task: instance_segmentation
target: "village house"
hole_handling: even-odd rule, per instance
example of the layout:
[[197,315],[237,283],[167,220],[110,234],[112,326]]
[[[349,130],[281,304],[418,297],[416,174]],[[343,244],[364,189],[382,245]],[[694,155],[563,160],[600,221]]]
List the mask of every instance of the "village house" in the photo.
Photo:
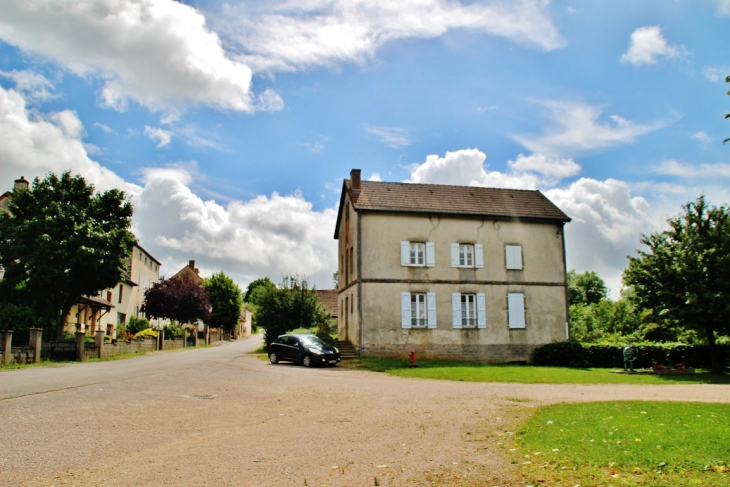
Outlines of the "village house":
[[351,342],[362,356],[407,357],[410,350],[415,349],[418,357],[493,362],[529,361],[534,350],[539,345],[567,339],[569,335],[564,225],[571,219],[538,191],[418,184],[361,181],[359,169],[353,169],[349,181],[344,179],[334,237],[339,245],[339,339]]

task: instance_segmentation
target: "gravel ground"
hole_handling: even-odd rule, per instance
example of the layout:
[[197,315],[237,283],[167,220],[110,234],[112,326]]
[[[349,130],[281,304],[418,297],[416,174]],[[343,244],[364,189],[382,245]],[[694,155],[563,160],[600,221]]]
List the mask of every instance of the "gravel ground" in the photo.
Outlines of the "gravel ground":
[[[343,367],[314,369],[284,364],[272,365],[246,353],[260,346],[260,336],[210,349],[160,353],[122,361],[64,366],[61,371],[49,367],[0,372],[0,485],[143,485],[348,486],[453,485],[524,486],[497,435],[516,426],[534,407],[549,403],[631,399],[730,402],[730,386],[707,385],[660,385],[656,386],[493,384],[406,379]],[[45,382],[57,384],[30,391],[27,386]],[[81,372],[98,375],[97,379],[78,380]],[[66,376],[78,378],[67,387],[62,386]]]

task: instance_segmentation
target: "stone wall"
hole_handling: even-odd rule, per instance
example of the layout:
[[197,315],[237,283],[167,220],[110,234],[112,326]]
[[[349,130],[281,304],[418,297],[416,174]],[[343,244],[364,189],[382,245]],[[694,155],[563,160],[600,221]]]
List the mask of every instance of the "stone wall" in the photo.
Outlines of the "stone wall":
[[[469,361],[489,363],[530,362],[536,345],[523,344],[503,345],[470,345],[448,344],[431,344],[426,347],[415,347],[417,359],[444,360]],[[384,357],[408,359],[410,351],[414,348],[404,344],[366,344],[364,348],[364,356],[371,357]]]

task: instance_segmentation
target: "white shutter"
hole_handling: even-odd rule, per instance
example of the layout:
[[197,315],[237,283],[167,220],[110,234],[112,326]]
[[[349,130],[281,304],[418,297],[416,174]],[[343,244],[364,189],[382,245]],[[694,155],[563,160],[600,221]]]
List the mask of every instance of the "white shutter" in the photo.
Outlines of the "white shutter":
[[410,242],[406,241],[401,241],[401,265],[404,266],[409,266],[410,264]]
[[509,328],[525,328],[524,293],[508,293],[508,308]]
[[506,259],[506,268],[513,270],[522,270],[522,255],[521,246],[517,245],[505,245]]
[[401,296],[402,318],[402,329],[411,329],[411,297],[409,292],[402,292]]
[[452,324],[454,329],[461,329],[461,293],[452,293]]
[[427,318],[428,328],[437,328],[436,307],[436,296],[434,292],[427,292]]
[[486,328],[486,312],[485,293],[476,293],[477,303],[477,328]]
[[483,245],[481,244],[476,244],[474,245],[475,259],[475,267],[478,268],[483,268],[484,266],[483,251]]
[[451,267],[459,267],[459,244],[457,243],[452,243],[451,246]]
[[435,246],[434,242],[426,242],[426,266],[429,267],[434,267],[435,265]]

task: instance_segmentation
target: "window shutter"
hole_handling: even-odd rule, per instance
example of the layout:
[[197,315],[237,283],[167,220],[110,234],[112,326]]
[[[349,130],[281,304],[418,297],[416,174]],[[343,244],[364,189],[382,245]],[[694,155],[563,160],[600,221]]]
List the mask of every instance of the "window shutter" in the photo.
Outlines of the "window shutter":
[[506,268],[513,270],[522,270],[522,255],[521,246],[517,245],[505,245],[506,259]]
[[427,292],[427,318],[428,328],[437,328],[436,305],[436,296],[434,292]]
[[509,328],[525,328],[524,293],[508,293],[508,306]]
[[459,244],[457,243],[452,243],[451,246],[451,267],[459,267]]
[[406,241],[401,241],[401,265],[404,266],[409,266],[410,264],[410,242]]
[[452,324],[454,329],[461,329],[461,297],[460,293],[452,293]]
[[409,292],[402,292],[401,296],[402,296],[401,302],[402,310],[402,329],[411,329],[411,300]]
[[476,244],[474,245],[475,257],[475,267],[478,268],[483,268],[484,266],[483,251],[483,245],[481,244]]
[[476,293],[477,303],[477,328],[486,328],[487,323],[486,320],[486,310],[485,293]]
[[429,267],[434,267],[435,265],[435,246],[434,242],[426,242],[426,266]]

